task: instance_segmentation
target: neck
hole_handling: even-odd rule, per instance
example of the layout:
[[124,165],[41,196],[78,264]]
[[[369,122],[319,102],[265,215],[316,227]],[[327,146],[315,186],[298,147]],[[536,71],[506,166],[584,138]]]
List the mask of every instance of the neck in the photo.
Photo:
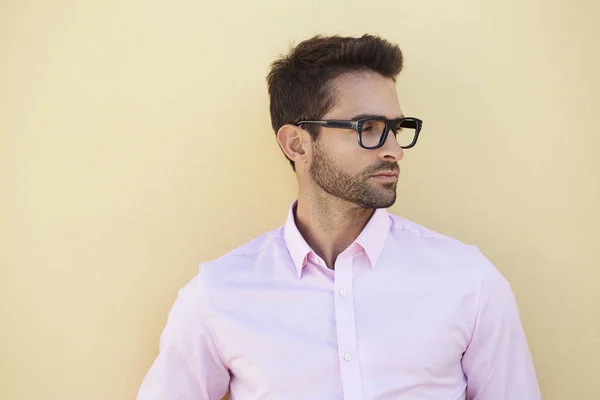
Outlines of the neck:
[[375,210],[362,208],[356,205],[332,196],[324,192],[316,193],[303,192],[299,195],[295,218],[298,229],[308,244],[325,262],[329,268],[334,269],[335,261],[340,253],[355,241],[366,225],[373,214]]

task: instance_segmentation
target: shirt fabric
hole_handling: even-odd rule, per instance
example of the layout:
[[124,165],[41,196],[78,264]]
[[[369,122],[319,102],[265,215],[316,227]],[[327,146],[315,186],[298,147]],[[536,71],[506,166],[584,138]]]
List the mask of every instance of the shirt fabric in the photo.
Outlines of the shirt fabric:
[[535,400],[541,398],[534,368],[514,296],[508,282],[477,248],[432,231],[406,219],[378,208],[359,236],[336,260],[334,270],[328,269],[323,261],[308,245],[296,227],[293,203],[284,227],[267,233],[219,258],[201,265],[198,275],[180,290],[161,337],[159,354],[143,382],[137,400],[220,400],[230,387],[232,400],[459,400]]

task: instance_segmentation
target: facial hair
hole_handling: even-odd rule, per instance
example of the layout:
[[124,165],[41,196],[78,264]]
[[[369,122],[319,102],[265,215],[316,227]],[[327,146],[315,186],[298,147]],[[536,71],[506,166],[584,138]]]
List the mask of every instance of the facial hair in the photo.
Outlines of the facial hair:
[[328,194],[355,204],[361,208],[370,209],[388,208],[396,202],[396,183],[375,184],[369,177],[381,171],[399,171],[398,163],[382,161],[365,169],[356,175],[352,175],[335,164],[335,160],[327,154],[326,150],[321,146],[318,140],[314,142],[313,160],[310,169],[310,176],[317,185]]

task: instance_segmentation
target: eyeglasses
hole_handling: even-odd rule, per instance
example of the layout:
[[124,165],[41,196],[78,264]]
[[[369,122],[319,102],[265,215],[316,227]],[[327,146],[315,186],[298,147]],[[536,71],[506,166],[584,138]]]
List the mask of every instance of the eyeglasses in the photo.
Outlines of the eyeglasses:
[[422,122],[419,118],[405,117],[391,120],[379,117],[369,117],[353,120],[325,120],[299,121],[295,125],[299,126],[305,124],[313,124],[331,128],[349,129],[353,129],[357,132],[359,145],[363,148],[372,150],[383,146],[390,131],[395,135],[401,147],[405,149],[414,147],[417,141],[422,126]]

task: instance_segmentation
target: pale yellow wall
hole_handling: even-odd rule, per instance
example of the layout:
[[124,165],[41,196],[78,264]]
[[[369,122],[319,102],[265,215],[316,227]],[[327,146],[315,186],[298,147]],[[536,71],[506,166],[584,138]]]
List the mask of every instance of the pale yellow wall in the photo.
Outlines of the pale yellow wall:
[[227,2],[114,0],[110,1],[4,1],[0,2],[0,400],[131,400],[157,351],[158,339],[176,292],[197,270],[197,265],[283,223],[287,209],[295,194],[295,179],[270,130],[265,78],[269,63],[293,43],[317,33],[379,34],[402,45],[407,63],[398,85],[404,112],[425,120],[421,143],[405,156],[396,212],[443,233],[480,246],[514,285],[545,400],[600,400],[600,98],[600,3],[596,1],[489,1],[327,0]]

